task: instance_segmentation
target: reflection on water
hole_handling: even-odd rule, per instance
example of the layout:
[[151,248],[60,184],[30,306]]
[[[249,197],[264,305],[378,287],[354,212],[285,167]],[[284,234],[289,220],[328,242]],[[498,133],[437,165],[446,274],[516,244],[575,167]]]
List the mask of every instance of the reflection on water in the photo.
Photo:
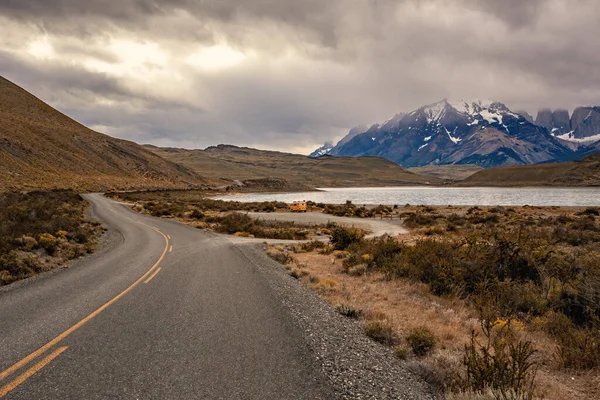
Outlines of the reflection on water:
[[326,203],[341,204],[349,200],[358,205],[367,204],[405,205],[403,204],[420,205],[470,205],[493,206],[497,205],[512,206],[530,205],[535,206],[600,206],[600,188],[489,188],[485,187],[471,188],[408,187],[385,187],[381,188],[324,188],[319,192],[283,193],[250,193],[220,196],[216,199],[235,200],[244,202],[265,201],[278,201],[291,202],[297,200],[309,200]]

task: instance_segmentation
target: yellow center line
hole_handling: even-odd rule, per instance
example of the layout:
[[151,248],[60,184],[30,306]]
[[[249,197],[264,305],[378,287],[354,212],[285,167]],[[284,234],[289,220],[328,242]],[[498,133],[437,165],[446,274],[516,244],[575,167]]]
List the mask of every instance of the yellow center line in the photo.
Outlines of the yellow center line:
[[169,249],[169,253],[171,253],[173,249],[173,248],[172,244]]
[[167,235],[168,239],[171,239],[170,235]]
[[153,274],[144,281],[145,284],[149,283],[160,271],[161,269],[160,267],[156,269]]
[[[44,353],[57,344],[91,320],[130,291],[147,278],[147,276],[151,274],[163,260],[169,248],[169,241],[166,235],[157,230],[158,233],[164,237],[165,241],[165,247],[161,255],[154,265],[136,281],[123,291],[77,323],[56,337],[46,344],[30,354],[7,369],[0,373],[0,380],[2,380]],[[141,224],[148,226],[146,224],[139,222]]]
[[5,396],[24,382],[57,357],[66,350],[69,348],[65,346],[57,349],[25,372],[9,383],[0,389],[0,398]]

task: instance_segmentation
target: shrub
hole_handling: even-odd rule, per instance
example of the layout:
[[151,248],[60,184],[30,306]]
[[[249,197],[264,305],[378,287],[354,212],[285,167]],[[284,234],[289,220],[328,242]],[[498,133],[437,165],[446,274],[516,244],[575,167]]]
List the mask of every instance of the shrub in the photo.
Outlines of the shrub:
[[334,246],[335,250],[345,250],[354,243],[358,243],[364,238],[364,233],[361,229],[353,228],[337,227],[333,229],[332,234],[330,241]]
[[325,291],[325,292],[333,290],[337,286],[337,282],[335,280],[329,279],[323,279],[325,280],[321,280],[314,285],[314,288],[318,290]]
[[319,250],[319,254],[325,255],[329,255],[333,253],[334,251],[334,247],[330,245],[326,245],[321,249]]
[[302,250],[307,252],[311,252],[317,249],[321,249],[327,246],[324,242],[317,240],[312,240],[312,241],[304,243],[303,243],[298,247]]
[[408,357],[409,353],[409,349],[404,346],[400,345],[396,345],[398,346],[394,346],[394,352],[398,358],[399,358],[402,360],[406,360]]
[[583,211],[578,214],[580,215],[587,215],[600,216],[600,209],[595,207],[589,207],[591,208],[587,208]]
[[355,319],[359,318],[362,314],[362,310],[356,308],[352,306],[345,303],[344,303],[336,305],[336,309],[337,311],[344,316]]
[[56,249],[57,245],[57,238],[52,235],[48,233],[43,233],[39,235],[38,240],[37,240],[40,247],[46,250],[49,254],[53,254]]
[[545,330],[558,340],[557,354],[561,367],[572,369],[581,369],[585,370],[600,367],[600,331],[594,328],[588,329],[578,329],[570,319],[563,314],[552,312],[546,318]]
[[194,219],[203,219],[205,216],[205,214],[200,211],[201,210],[195,209],[190,213],[190,217]]
[[252,238],[256,237],[248,232],[237,232],[233,234],[235,235],[233,236],[241,237]]
[[30,236],[25,235],[20,238],[17,242],[20,247],[24,250],[26,251],[30,251],[37,247],[39,245],[36,239]]
[[291,256],[290,256],[288,252],[276,250],[277,249],[275,249],[267,251],[267,255],[270,257],[281,264],[285,265],[291,263],[295,259]]
[[324,235],[332,235],[332,230],[328,228],[321,228],[321,233]]
[[396,340],[396,336],[391,325],[385,320],[370,320],[365,322],[363,327],[366,335],[377,342],[390,346],[395,344]]
[[296,268],[292,268],[292,269],[288,271],[289,275],[296,279],[299,279],[308,274],[308,272],[304,271],[301,270]]
[[420,327],[413,330],[406,338],[414,354],[418,356],[423,356],[429,353],[434,348],[436,343],[436,339],[434,335],[428,328],[424,327]]
[[460,215],[454,213],[447,217],[448,222],[454,225],[458,226],[462,226],[466,224],[467,220],[464,216],[458,216]]
[[437,222],[438,218],[442,218],[438,215],[433,214],[426,214],[418,212],[419,213],[411,213],[407,214],[404,223],[407,227],[412,228],[435,225]]
[[367,271],[368,268],[366,264],[359,264],[348,268],[348,269],[347,273],[351,276],[360,276],[364,275]]
[[[311,231],[315,231],[320,227],[317,225],[304,225],[286,221],[274,221],[270,220],[254,219],[245,214],[234,212],[218,217],[212,217],[204,219],[207,223],[216,224],[214,228],[217,232],[228,234],[237,234],[246,233],[258,238],[265,238],[291,240],[306,240]],[[311,246],[315,246],[314,242]]]
[[536,351],[530,342],[516,339],[510,329],[510,323],[494,330],[494,323],[487,320],[482,320],[482,326],[485,337],[484,344],[480,344],[476,339],[476,333],[472,331],[470,344],[465,345],[463,363],[466,369],[466,374],[463,389],[481,392],[491,388],[504,398],[511,393],[515,394],[518,399],[533,399],[537,369],[537,363],[533,358]]

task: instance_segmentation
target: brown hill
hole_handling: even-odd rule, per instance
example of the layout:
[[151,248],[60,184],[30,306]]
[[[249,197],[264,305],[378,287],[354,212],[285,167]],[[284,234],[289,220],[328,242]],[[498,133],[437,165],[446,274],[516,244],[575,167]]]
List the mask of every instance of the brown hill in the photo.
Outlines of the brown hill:
[[409,185],[438,184],[442,182],[438,178],[421,176],[410,172],[394,163],[379,157],[336,157],[326,156],[314,159],[306,156],[273,151],[268,151],[225,145],[221,145],[201,150],[191,150],[146,146],[160,156],[181,165],[210,179],[218,180],[224,184],[251,179],[268,178],[282,179],[298,185],[320,187],[333,187]]
[[22,190],[41,188],[71,188],[82,191],[164,187],[184,187],[205,182],[198,175],[162,158],[135,143],[114,138],[91,130],[59,112],[18,86],[0,76],[0,191],[13,189]]
[[517,166],[494,168],[482,170],[469,177],[463,181],[457,184],[461,186],[510,186],[514,187],[533,186],[600,186],[600,152],[579,161],[560,163]]

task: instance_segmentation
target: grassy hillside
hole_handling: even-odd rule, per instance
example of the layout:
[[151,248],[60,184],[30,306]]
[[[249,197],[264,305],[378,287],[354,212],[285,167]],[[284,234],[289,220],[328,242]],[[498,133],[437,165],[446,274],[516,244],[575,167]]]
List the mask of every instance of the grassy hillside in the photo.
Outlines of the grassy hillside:
[[283,179],[293,183],[318,187],[368,186],[440,184],[439,178],[419,176],[408,171],[394,163],[379,157],[331,157],[327,156],[316,159],[301,155],[224,145],[220,145],[202,150],[189,150],[146,146],[158,155],[179,164],[208,178],[227,184],[237,180],[264,178]]
[[56,110],[8,80],[0,77],[0,190],[24,190],[44,188],[69,188],[81,191],[162,187],[184,187],[190,184],[200,184],[204,181],[196,174],[160,157],[135,143],[117,139],[92,131]]
[[478,172],[458,184],[462,186],[600,186],[600,152],[579,161],[562,163],[516,166],[487,169]]

